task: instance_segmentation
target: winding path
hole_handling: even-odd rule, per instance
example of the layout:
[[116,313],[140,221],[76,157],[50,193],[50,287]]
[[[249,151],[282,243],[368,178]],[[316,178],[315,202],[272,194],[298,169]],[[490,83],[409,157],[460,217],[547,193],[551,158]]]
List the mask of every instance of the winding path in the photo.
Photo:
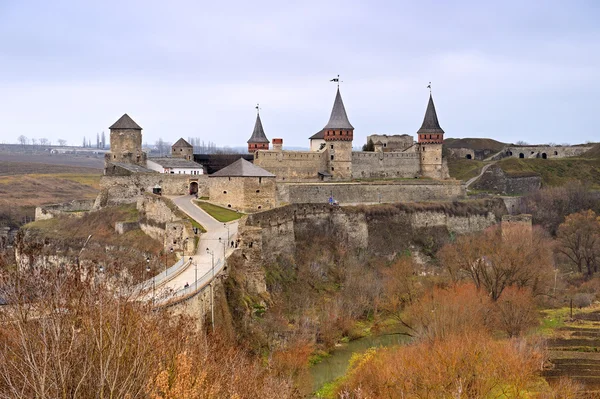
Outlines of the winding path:
[[[231,241],[235,241],[238,229],[238,221],[226,223],[219,222],[193,203],[194,196],[187,195],[178,197],[171,197],[172,201],[185,213],[203,226],[207,232],[201,234],[195,255],[191,256],[192,262],[188,262],[190,255],[185,253],[185,265],[183,270],[177,272],[176,276],[160,285],[160,290],[173,292],[177,295],[188,285],[187,291],[192,293],[205,286],[212,280],[212,275],[207,279],[200,279],[212,270],[212,266],[222,265],[225,259],[234,249],[230,246]],[[215,277],[219,272],[214,270]],[[148,295],[155,295],[148,291]],[[198,285],[194,285],[198,279]]]
[[476,176],[470,179],[465,183],[465,187],[468,188],[469,188],[469,186],[481,177],[489,167],[496,163],[496,161],[495,161],[493,162],[492,162],[483,166],[479,174]]

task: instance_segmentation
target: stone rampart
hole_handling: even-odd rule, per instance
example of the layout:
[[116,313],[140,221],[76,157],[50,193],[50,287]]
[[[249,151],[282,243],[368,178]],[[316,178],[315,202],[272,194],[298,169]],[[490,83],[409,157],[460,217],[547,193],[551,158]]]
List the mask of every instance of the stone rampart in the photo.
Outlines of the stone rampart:
[[312,151],[258,151],[255,153],[254,164],[263,168],[277,176],[277,180],[294,181],[307,180],[317,180],[319,172],[327,171],[327,151],[322,151],[318,152]]
[[198,182],[198,196],[208,196],[208,176],[204,175],[189,175],[149,173],[137,173],[130,176],[103,176],[100,182],[101,192],[95,201],[94,208],[100,208],[109,205],[114,205],[137,202],[145,193],[152,193],[155,186],[160,186],[162,190],[162,195],[184,195],[189,193],[190,182]]
[[88,212],[93,208],[94,200],[75,200],[68,202],[59,204],[43,205],[35,208],[35,221],[50,219],[62,215],[77,217],[82,216],[84,212]]
[[486,191],[499,194],[510,195],[518,195],[530,193],[537,190],[541,187],[541,177],[537,175],[517,176],[513,176],[507,175],[498,165],[491,165],[471,187],[472,189]]
[[434,201],[449,201],[464,198],[465,190],[458,181],[414,180],[399,181],[328,183],[278,183],[278,189],[278,203],[327,203],[330,196],[341,204],[365,204]]
[[415,152],[352,152],[352,178],[388,178],[392,177],[401,178],[412,178],[420,176],[420,165],[419,154]]
[[503,157],[530,158],[561,158],[578,156],[591,149],[591,146],[536,146],[533,145],[529,146],[508,146],[503,153]]

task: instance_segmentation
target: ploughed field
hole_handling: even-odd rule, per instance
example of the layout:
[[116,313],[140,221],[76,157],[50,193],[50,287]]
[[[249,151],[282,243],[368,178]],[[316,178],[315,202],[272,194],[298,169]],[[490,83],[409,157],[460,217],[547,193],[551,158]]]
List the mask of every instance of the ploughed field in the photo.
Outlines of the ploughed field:
[[558,328],[553,336],[547,342],[551,366],[544,371],[544,376],[550,384],[557,381],[561,377],[567,377],[581,384],[587,392],[587,396],[582,397],[596,398],[600,397],[600,309],[590,312],[575,314],[572,320],[567,321],[563,327]]

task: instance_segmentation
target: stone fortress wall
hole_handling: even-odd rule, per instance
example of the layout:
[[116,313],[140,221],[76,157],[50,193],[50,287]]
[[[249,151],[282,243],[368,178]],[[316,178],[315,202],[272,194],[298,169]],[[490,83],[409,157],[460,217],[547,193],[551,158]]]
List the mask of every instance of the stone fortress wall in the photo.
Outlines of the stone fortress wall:
[[155,186],[160,186],[163,195],[183,195],[189,192],[190,181],[197,182],[198,186],[198,196],[208,196],[208,176],[204,175],[185,175],[150,173],[137,173],[127,176],[103,176],[100,181],[101,191],[94,204],[94,208],[98,208],[110,205],[115,205],[135,202],[146,193],[152,193]]
[[61,215],[78,217],[91,210],[94,204],[94,200],[74,200],[69,202],[57,204],[43,205],[35,208],[35,221],[50,219]]
[[327,162],[328,152],[326,149],[319,151],[283,151],[263,150],[255,152],[254,159],[254,164],[276,175],[277,180],[293,181],[312,180],[317,180],[319,172],[327,171]]
[[352,152],[352,178],[358,179],[363,178],[415,178],[420,176],[421,168],[419,158],[419,154],[415,152]]
[[592,148],[591,146],[543,146],[533,145],[531,146],[508,146],[502,154],[502,157],[531,158],[557,158],[572,157],[581,155]]
[[411,180],[406,181],[374,182],[296,183],[278,183],[277,198],[279,204],[320,203],[328,203],[330,195],[342,205],[351,204],[366,204],[389,203],[431,201],[451,201],[466,197],[465,189],[459,181]]

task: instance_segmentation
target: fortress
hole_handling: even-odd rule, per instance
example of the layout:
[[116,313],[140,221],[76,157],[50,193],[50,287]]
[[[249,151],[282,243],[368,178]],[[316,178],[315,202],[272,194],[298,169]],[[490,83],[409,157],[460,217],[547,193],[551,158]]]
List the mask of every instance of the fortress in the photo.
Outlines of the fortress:
[[437,179],[449,179],[448,169],[442,156],[442,148],[444,133],[439,124],[432,96],[430,95],[423,123],[418,132],[418,143],[414,142],[411,135],[370,135],[367,141],[373,144],[373,151],[352,151],[354,128],[348,118],[340,92],[338,88],[329,120],[322,130],[309,138],[311,151],[286,151],[282,149],[283,139],[273,138],[273,148],[269,150],[269,143],[262,126],[261,115],[257,115],[254,131],[248,143],[248,151],[254,154],[254,164],[261,167],[274,174],[278,181],[303,181],[328,180],[341,181],[355,179],[392,178],[416,178],[423,177]]
[[239,155],[234,159],[228,158],[229,165],[207,176],[207,168],[193,161],[205,157],[201,154],[193,154],[193,147],[182,138],[174,144],[169,158],[149,158],[142,150],[142,128],[126,114],[110,127],[111,150],[105,156],[103,190],[96,206],[110,203],[131,201],[147,192],[161,193],[171,195],[196,194],[225,207],[251,212],[269,209],[290,203],[325,203],[332,199],[341,203],[413,202],[433,200],[453,200],[465,196],[465,190],[458,181],[450,180],[446,162],[442,155],[444,132],[439,123],[433,99],[430,94],[422,126],[417,130],[418,142],[409,135],[370,135],[363,151],[353,151],[354,126],[350,123],[338,86],[329,121],[320,131],[310,137],[310,151],[283,151],[283,138],[273,138],[271,149],[258,112],[252,134],[247,143],[249,155]]

